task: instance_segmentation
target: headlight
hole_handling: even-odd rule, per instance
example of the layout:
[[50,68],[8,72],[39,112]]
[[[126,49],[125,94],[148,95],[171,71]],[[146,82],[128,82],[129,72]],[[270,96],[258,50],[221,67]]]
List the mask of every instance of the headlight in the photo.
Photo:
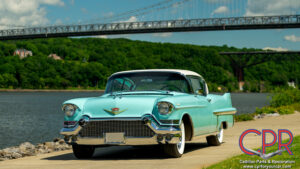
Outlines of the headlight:
[[77,107],[77,106],[71,104],[67,104],[62,107],[64,108],[62,108],[66,116],[71,117],[75,114]]
[[170,114],[173,110],[174,106],[170,103],[166,102],[159,102],[157,105],[158,110],[160,114],[165,115]]

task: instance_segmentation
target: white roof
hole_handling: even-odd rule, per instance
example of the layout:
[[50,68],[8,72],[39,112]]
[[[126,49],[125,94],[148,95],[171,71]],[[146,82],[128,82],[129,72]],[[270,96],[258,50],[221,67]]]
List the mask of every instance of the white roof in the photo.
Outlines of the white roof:
[[202,76],[197,73],[192,71],[187,70],[173,69],[146,69],[144,70],[136,70],[124,71],[115,73],[111,76],[118,74],[126,73],[141,72],[172,72],[179,73],[186,76],[188,75],[201,77]]

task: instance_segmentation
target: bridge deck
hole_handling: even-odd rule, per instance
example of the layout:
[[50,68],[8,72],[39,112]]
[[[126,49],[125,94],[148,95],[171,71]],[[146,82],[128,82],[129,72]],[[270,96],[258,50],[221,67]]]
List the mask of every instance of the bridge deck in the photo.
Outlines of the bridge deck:
[[267,16],[245,17],[223,18],[192,19],[188,20],[179,20],[157,21],[135,22],[110,23],[106,24],[71,25],[40,27],[35,27],[16,29],[0,30],[0,40],[26,39],[31,38],[43,38],[58,37],[81,36],[106,35],[126,34],[149,33],[176,32],[199,31],[209,31],[232,30],[255,29],[277,29],[296,28],[300,28],[300,15],[288,15],[284,16]]

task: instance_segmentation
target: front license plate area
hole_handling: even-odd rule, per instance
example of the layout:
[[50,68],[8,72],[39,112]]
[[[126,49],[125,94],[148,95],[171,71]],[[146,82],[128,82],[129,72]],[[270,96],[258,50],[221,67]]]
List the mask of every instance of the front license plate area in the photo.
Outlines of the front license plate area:
[[125,142],[125,137],[124,133],[105,133],[105,143],[108,144],[124,144]]

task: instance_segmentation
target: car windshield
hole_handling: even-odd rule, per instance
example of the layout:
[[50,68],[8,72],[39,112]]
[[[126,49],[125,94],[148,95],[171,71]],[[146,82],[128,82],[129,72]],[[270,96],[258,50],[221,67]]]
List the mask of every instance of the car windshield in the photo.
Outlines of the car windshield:
[[185,93],[189,93],[190,92],[188,83],[184,76],[181,75],[177,73],[163,72],[134,72],[132,73],[123,73],[112,76],[108,81],[105,94],[106,93],[118,92],[139,91],[173,91]]

